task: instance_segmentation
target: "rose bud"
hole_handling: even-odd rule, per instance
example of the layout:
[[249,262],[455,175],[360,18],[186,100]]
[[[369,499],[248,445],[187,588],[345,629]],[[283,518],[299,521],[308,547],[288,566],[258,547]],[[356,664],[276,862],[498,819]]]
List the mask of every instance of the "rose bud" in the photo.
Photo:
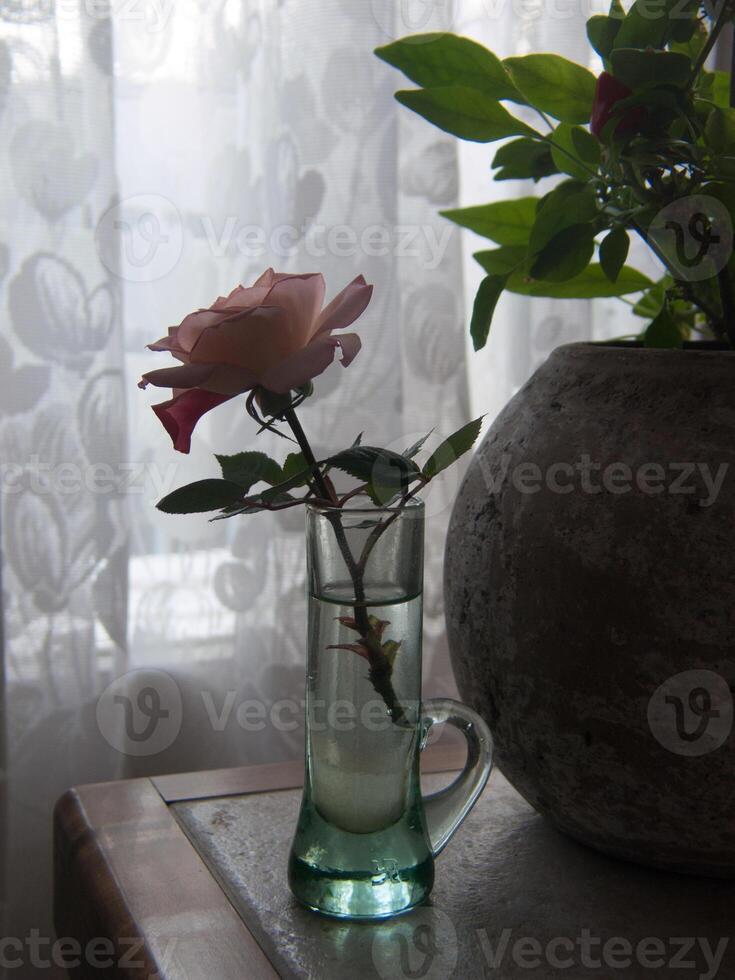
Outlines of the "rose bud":
[[646,110],[641,106],[636,106],[621,110],[616,108],[619,102],[629,97],[634,93],[631,89],[608,72],[602,72],[598,78],[594,95],[590,126],[591,132],[601,141],[604,128],[608,122],[619,114],[620,120],[613,133],[617,137],[627,135],[640,131],[646,120]]

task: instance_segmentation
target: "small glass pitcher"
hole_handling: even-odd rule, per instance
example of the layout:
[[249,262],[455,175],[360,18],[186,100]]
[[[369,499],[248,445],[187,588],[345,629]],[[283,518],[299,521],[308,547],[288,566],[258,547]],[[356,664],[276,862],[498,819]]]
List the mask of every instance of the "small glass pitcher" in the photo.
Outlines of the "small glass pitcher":
[[[289,884],[297,900],[316,911],[349,919],[380,919],[408,910],[428,897],[434,882],[434,857],[443,849],[484,788],[492,766],[492,738],[484,721],[471,709],[451,699],[420,700],[421,678],[424,505],[415,498],[397,506],[325,508],[312,505],[307,508],[308,654],[306,697],[306,770],[301,810],[289,861]],[[444,722],[461,729],[467,740],[468,755],[464,769],[449,787],[423,798],[420,791],[420,756],[432,725]]]

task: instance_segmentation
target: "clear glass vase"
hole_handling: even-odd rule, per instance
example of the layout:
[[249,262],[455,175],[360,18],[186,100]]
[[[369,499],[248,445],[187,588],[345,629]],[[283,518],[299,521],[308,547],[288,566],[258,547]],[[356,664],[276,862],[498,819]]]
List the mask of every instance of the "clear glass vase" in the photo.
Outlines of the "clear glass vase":
[[[306,715],[307,736],[305,781],[300,815],[289,861],[289,884],[298,901],[317,911],[345,918],[366,919],[384,918],[409,909],[428,897],[434,881],[434,860],[469,811],[487,781],[492,762],[491,736],[483,720],[467,707],[449,699],[421,702],[421,658],[424,507],[414,498],[402,508],[346,507],[339,509],[309,507],[307,513],[307,569],[309,597]],[[445,721],[461,729],[468,740],[466,767],[450,787],[425,798],[421,796],[419,760],[431,725]]]

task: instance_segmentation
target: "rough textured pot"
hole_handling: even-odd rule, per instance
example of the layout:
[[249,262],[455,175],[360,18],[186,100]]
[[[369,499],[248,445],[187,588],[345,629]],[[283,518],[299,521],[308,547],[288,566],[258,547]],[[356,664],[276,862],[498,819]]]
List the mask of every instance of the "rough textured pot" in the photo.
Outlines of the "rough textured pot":
[[639,347],[575,344],[558,348],[503,410],[476,454],[456,501],[447,540],[445,594],[450,647],[460,692],[487,720],[495,738],[498,765],[519,791],[562,830],[589,845],[619,857],[681,871],[732,876],[735,872],[735,735],[732,730],[735,671],[735,354],[715,349],[645,350]]

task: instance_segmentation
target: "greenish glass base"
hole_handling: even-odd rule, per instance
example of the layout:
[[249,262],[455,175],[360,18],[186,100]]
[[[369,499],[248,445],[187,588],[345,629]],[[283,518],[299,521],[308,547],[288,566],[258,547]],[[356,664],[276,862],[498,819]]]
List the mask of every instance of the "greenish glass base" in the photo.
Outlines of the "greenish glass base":
[[311,801],[305,799],[290,857],[288,871],[290,890],[302,904],[315,911],[338,918],[360,920],[384,919],[405,912],[424,901],[430,893],[434,883],[434,861],[428,846],[422,820],[417,808],[412,808],[398,821],[384,830],[365,834],[350,833],[332,825],[322,818]]
[[289,865],[289,881],[292,892],[299,902],[315,912],[342,919],[359,920],[378,920],[392,917],[408,911],[421,903],[429,896],[433,883],[433,868],[428,861],[424,865],[400,870],[399,879],[376,883],[374,874],[351,872],[333,872],[315,868],[292,856]]

